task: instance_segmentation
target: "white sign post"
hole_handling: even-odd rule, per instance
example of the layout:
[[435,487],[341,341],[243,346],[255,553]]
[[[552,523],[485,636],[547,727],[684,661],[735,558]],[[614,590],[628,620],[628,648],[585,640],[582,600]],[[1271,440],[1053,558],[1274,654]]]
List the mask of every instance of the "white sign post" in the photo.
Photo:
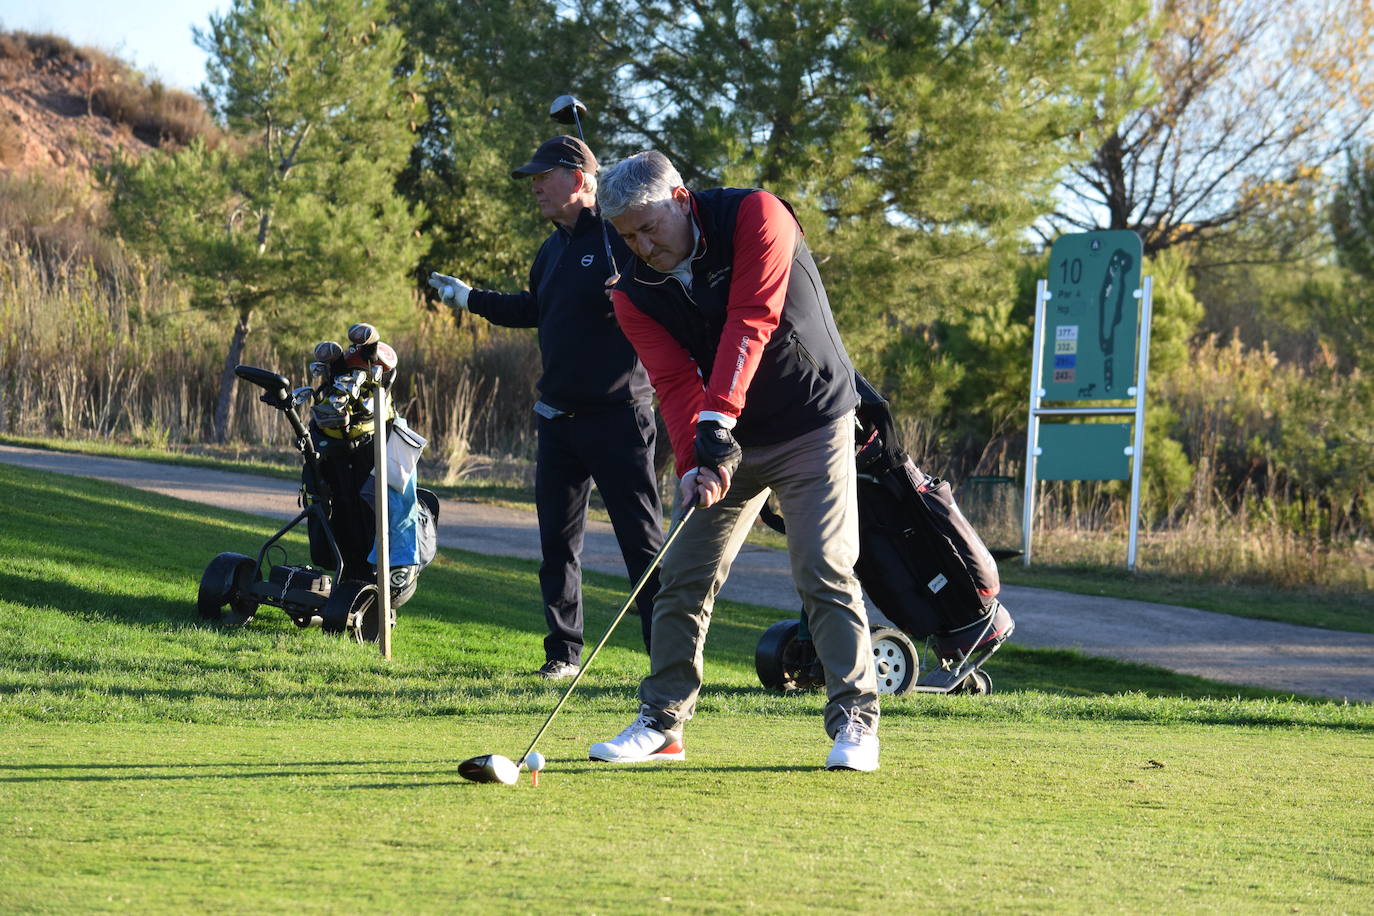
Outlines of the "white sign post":
[[[1131,480],[1127,566],[1133,571],[1136,566],[1145,423],[1145,396],[1152,314],[1152,277],[1140,278],[1141,244],[1135,233],[1117,230],[1065,235],[1055,242],[1051,254],[1051,279],[1037,281],[1029,406],[1023,517],[1023,564],[1030,566],[1038,480]],[[1119,337],[1126,360],[1137,354],[1134,382],[1121,391],[1114,372]],[[1129,417],[1132,421],[1129,436],[1125,425],[1061,422],[1041,424],[1044,417],[1068,420],[1110,416]],[[1128,406],[1042,406],[1046,402],[1131,401]]]

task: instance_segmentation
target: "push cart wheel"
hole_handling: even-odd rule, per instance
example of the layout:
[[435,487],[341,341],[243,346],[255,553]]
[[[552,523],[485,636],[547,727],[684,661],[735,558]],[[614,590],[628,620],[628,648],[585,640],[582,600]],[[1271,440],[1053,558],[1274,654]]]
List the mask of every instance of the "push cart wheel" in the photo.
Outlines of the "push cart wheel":
[[[372,594],[372,599],[358,608],[350,619],[348,626],[348,631],[358,643],[374,643],[379,641],[379,630],[380,604],[376,599],[376,590],[374,586]],[[390,627],[395,628],[397,618],[395,605],[390,605],[389,610]]]
[[238,553],[221,553],[210,562],[203,573],[197,596],[197,607],[200,617],[209,622],[228,627],[241,627],[253,619],[259,604],[249,593],[249,586],[256,580],[254,559]]
[[993,690],[991,676],[980,668],[972,671],[952,693],[974,696],[981,696],[990,694]]
[[900,696],[910,692],[917,680],[919,672],[919,656],[915,645],[907,634],[895,628],[875,628],[871,635],[878,693]]
[[811,642],[799,639],[800,621],[796,618],[776,622],[764,632],[757,644],[755,658],[756,671],[763,686],[772,689],[786,691],[806,689],[824,684],[824,675]]
[[417,488],[416,492],[417,496],[417,501],[427,508],[436,524],[438,523],[440,512],[440,503],[439,499],[435,493],[427,489],[421,488]]
[[374,622],[370,638],[365,638],[368,617],[376,618],[377,591],[375,584],[359,580],[342,580],[336,582],[321,611],[322,629],[329,634],[338,634],[348,631],[360,642],[376,640],[376,631]]

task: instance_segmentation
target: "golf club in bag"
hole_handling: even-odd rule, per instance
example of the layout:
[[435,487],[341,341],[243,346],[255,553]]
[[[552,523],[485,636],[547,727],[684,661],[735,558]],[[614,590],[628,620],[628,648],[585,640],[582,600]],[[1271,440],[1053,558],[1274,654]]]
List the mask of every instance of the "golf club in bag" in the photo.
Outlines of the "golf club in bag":
[[458,767],[459,774],[469,780],[476,782],[497,782],[513,784],[540,740],[590,667],[597,655],[608,641],[618,625],[634,603],[638,595],[657,568],[696,508],[695,502],[688,502],[681,516],[668,533],[661,547],[633,587],[628,597],[547,718],[535,735],[519,761],[514,763],[507,758],[494,754],[484,754],[464,760]]
[[[586,105],[573,95],[565,94],[557,97],[550,106],[549,116],[558,123],[575,125],[579,138],[585,146],[586,142],[581,123],[581,116],[587,113]],[[611,273],[608,278],[608,283],[613,284],[619,280],[620,273],[614,257],[604,219],[601,226],[606,255]]]
[[[287,378],[270,370],[244,365],[235,367],[236,376],[264,390],[259,400],[282,413],[293,431],[293,444],[303,460],[298,514],[264,543],[255,558],[239,553],[220,553],[203,572],[197,598],[198,615],[207,622],[236,627],[252,621],[262,603],[281,608],[299,628],[318,626],[330,633],[350,632],[359,642],[375,642],[381,633],[378,591],[371,554],[374,549],[373,435],[378,421],[372,412],[371,387],[390,383],[397,362],[393,349],[378,340],[370,324],[349,328],[350,348],[329,340],[316,346],[311,371],[322,380],[316,390],[306,386],[292,390]],[[409,473],[403,494],[389,488],[389,505],[397,509],[391,531],[402,536],[392,546],[389,597],[393,610],[406,602],[415,592],[419,571],[433,559],[437,548],[436,529],[439,505],[434,493],[417,487],[414,473]],[[405,466],[407,454],[416,459],[425,441],[392,414],[383,419],[391,429],[388,464]],[[291,564],[282,538],[303,522],[307,525],[310,564]],[[312,404],[309,429],[296,411],[305,404]],[[398,551],[410,562],[397,563]]]
[[[958,508],[949,483],[922,473],[901,447],[887,402],[862,376],[855,374],[861,402],[857,412],[856,455],[860,536],[860,551],[854,572],[873,603],[894,626],[874,627],[872,637],[880,693],[922,692],[987,694],[992,690],[991,678],[981,667],[1014,631],[1013,619],[998,599],[1000,580],[995,559]],[[756,670],[763,685],[776,689],[795,689],[823,684],[825,674],[816,656],[804,613],[797,619],[781,621],[766,630],[756,648]],[[922,676],[917,643],[923,644],[934,661]]]

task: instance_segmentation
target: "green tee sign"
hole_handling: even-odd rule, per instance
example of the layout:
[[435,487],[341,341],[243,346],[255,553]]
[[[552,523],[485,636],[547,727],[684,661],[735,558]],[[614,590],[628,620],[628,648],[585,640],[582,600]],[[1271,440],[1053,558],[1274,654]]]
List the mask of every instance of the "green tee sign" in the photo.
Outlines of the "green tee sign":
[[1046,401],[1118,400],[1128,398],[1127,389],[1134,385],[1139,302],[1135,295],[1140,286],[1142,246],[1139,236],[1127,229],[1063,235],[1052,245],[1048,286],[1050,297],[1046,305],[1042,385]]

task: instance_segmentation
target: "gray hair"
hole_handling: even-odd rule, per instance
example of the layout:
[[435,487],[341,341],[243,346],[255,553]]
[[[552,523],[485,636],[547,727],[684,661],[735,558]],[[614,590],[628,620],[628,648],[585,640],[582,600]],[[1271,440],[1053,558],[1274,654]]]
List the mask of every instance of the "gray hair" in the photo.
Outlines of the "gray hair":
[[590,194],[594,197],[597,193],[598,186],[598,182],[595,172],[582,171],[583,179],[583,185],[582,192]]
[[603,219],[614,219],[629,210],[671,200],[674,189],[684,186],[681,176],[665,155],[653,150],[638,152],[622,160],[603,172],[597,198]]

